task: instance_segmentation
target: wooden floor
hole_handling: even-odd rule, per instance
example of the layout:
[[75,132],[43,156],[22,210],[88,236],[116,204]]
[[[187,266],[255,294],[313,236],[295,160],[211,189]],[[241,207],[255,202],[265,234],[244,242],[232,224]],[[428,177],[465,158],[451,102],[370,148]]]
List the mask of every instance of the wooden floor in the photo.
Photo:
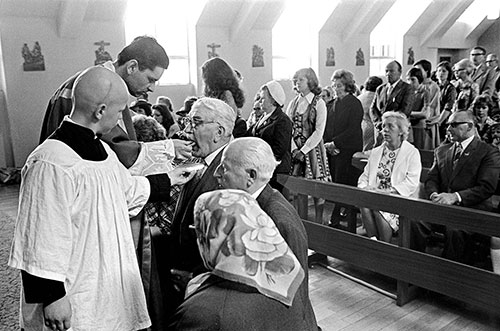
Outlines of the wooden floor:
[[[424,292],[415,300],[399,308],[393,299],[319,266],[315,266],[309,270],[310,280],[310,295],[319,325],[324,331],[343,330],[423,330],[427,331],[450,330],[500,330],[500,306],[498,315],[488,313],[477,308],[435,293]],[[16,271],[6,267],[17,207],[18,186],[0,186],[0,331],[20,330],[17,326],[18,297],[19,282]],[[376,285],[389,292],[395,292],[396,284],[394,280],[356,267],[329,257],[328,264],[346,273]]]

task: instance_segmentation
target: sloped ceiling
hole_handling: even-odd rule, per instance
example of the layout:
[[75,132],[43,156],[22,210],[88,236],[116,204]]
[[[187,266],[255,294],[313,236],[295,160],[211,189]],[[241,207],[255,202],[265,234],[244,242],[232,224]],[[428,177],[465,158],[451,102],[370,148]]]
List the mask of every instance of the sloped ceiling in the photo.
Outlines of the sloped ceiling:
[[406,34],[411,35],[420,36],[420,44],[423,45],[433,38],[444,35],[455,23],[456,21],[462,14],[473,2],[473,0],[457,0],[453,1],[445,0],[433,0],[426,9],[407,32]]
[[[272,29],[284,9],[284,4],[286,0],[267,0],[263,1],[247,0],[208,0],[201,14],[197,24],[199,26],[225,27],[228,28],[238,25],[237,20],[251,16],[256,16],[252,21],[252,26],[246,27],[249,29]],[[250,13],[254,11],[257,13]]]
[[58,19],[63,5],[68,5],[79,2],[87,3],[83,17],[84,21],[119,21],[123,20],[127,4],[127,0],[87,0],[83,1],[79,0],[0,0],[0,17],[26,17],[49,18]]
[[323,32],[342,31],[343,40],[347,40],[354,35],[362,33],[363,34],[370,33],[376,26],[395,2],[397,0],[372,0],[368,1],[364,0],[341,0],[331,15],[327,20],[321,30]]

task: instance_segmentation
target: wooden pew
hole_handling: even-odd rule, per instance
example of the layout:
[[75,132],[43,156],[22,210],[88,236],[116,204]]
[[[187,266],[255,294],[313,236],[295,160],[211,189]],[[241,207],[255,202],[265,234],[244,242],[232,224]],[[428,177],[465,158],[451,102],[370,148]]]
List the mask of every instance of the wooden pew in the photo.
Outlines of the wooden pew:
[[283,175],[278,175],[278,181],[293,192],[338,202],[396,213],[400,215],[400,224],[398,246],[378,241],[304,220],[303,221],[308,234],[309,248],[315,251],[396,279],[397,283],[397,304],[402,306],[413,298],[415,288],[411,284],[437,292],[496,312],[500,304],[500,275],[430,255],[410,250],[410,221],[421,220],[467,230],[493,236],[500,236],[500,218],[498,214],[481,211],[455,206],[436,205],[428,201],[361,190],[357,188],[339,184],[328,183]]

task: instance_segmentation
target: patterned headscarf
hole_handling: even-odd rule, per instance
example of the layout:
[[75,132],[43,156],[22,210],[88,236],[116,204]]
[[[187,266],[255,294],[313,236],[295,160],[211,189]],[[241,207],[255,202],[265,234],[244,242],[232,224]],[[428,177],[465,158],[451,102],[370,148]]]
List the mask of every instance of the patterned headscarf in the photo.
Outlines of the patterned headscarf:
[[[195,224],[199,250],[205,265],[213,274],[225,279],[248,285],[255,288],[262,294],[279,301],[287,305],[291,305],[295,294],[304,277],[304,272],[299,262],[279,232],[274,222],[259,206],[255,199],[245,192],[238,190],[219,190],[206,193],[200,196],[196,202],[194,210]],[[200,275],[188,284],[188,295],[208,277]]]

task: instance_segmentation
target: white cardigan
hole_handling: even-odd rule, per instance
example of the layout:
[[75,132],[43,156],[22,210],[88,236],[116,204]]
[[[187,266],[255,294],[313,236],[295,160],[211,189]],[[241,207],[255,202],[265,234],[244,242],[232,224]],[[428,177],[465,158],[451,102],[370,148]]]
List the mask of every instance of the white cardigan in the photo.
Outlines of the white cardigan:
[[[422,167],[419,150],[407,141],[403,141],[392,170],[391,179],[391,185],[401,196],[418,196],[419,181]],[[365,166],[364,171],[358,180],[358,188],[364,188],[368,186],[377,186],[377,179],[378,165],[381,159],[384,147],[384,144],[373,149],[370,154],[367,165]]]

